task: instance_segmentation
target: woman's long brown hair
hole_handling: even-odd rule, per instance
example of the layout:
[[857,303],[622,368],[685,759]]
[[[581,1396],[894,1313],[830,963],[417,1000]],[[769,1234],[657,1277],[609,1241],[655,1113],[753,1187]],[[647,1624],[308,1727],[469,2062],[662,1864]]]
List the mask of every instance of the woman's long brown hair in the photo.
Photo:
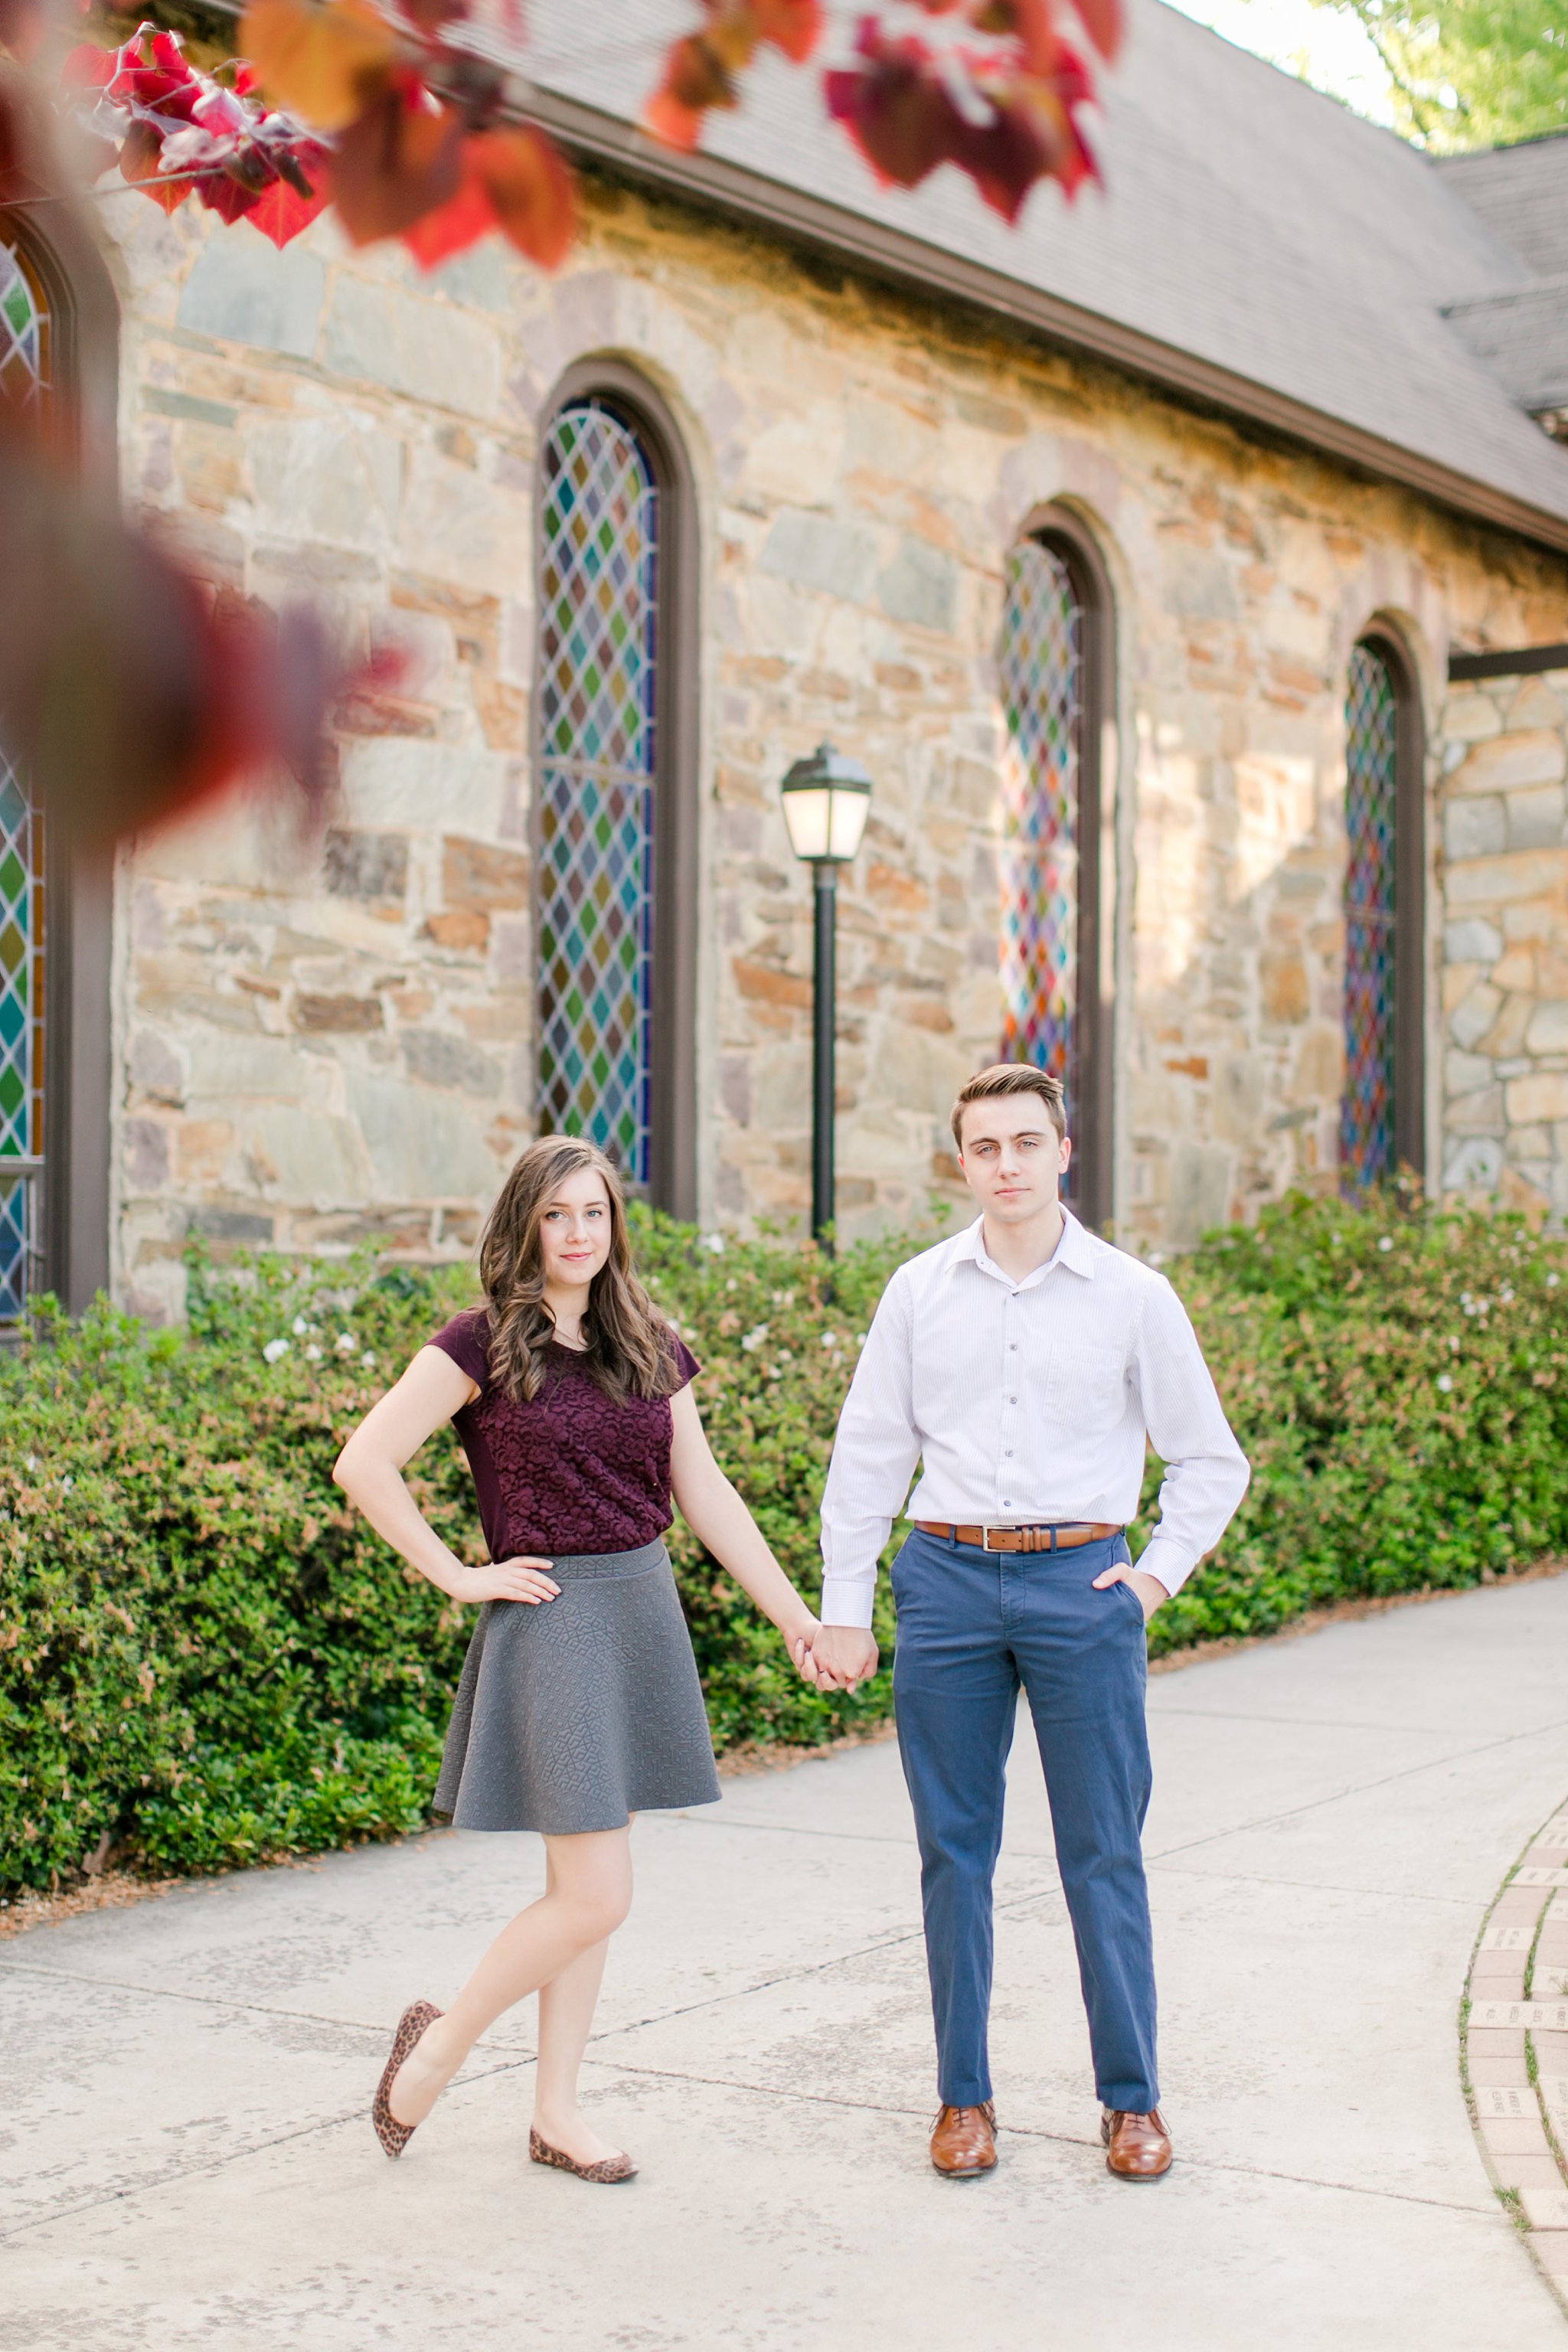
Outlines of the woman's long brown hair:
[[593,1144],[573,1137],[542,1137],[523,1151],[509,1176],[486,1223],[479,1248],[479,1274],[489,1301],[491,1378],[508,1394],[523,1402],[536,1398],[544,1383],[555,1326],[543,1297],[542,1213],[565,1180],[586,1170],[598,1173],[604,1183],[611,1213],[611,1245],[607,1260],[593,1280],[582,1328],[586,1368],[599,1387],[614,1400],[658,1397],[679,1384],[671,1328],[651,1301],[635,1272],[620,1179],[612,1162]]

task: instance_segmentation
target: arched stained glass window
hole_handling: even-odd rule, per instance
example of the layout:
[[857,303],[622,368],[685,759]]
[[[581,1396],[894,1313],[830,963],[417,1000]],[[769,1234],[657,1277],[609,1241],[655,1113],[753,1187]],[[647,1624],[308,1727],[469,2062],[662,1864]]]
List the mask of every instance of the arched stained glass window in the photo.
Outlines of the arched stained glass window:
[[1400,771],[1400,695],[1390,663],[1377,646],[1361,643],[1351,656],[1347,698],[1344,1022],[1345,1078],[1341,1114],[1340,1156],[1342,1182],[1352,1192],[1384,1179],[1394,1171],[1398,951],[1396,933],[1397,825]]
[[[45,924],[43,821],[32,806],[24,779],[0,747],[0,1328],[24,1315],[29,1292],[41,1286],[43,1253]],[[38,286],[21,257],[0,233],[0,401],[26,414],[40,414],[47,387],[49,320]]]
[[49,317],[38,286],[18,253],[6,240],[0,227],[0,399],[26,412],[41,410],[48,378]]
[[1004,1008],[1002,1058],[1047,1069],[1063,1081],[1072,1118],[1078,1110],[1079,867],[1085,610],[1070,568],[1063,554],[1041,540],[1029,539],[1012,549],[1006,560],[1000,681],[1005,726],[1004,885],[1001,958]]
[[593,398],[571,402],[557,413],[544,443],[540,596],[538,831],[539,1110],[541,1131],[584,1135],[609,1152],[633,1184],[649,1181],[656,746],[660,499],[654,469],[639,435],[620,414]]

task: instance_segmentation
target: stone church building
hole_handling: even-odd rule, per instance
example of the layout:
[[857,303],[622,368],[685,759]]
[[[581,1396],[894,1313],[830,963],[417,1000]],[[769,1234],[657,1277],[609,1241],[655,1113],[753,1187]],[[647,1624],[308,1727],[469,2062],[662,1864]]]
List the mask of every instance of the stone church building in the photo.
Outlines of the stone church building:
[[340,796],[322,836],[304,842],[269,803],[240,800],[93,866],[54,842],[0,761],[0,1310],[40,1276],[79,1306],[100,1283],[152,1318],[179,1313],[184,1242],[337,1250],[372,1234],[412,1256],[463,1255],[512,1154],[543,1126],[600,1136],[650,1199],[708,1227],[805,1219],[810,1173],[811,875],[790,856],[778,786],[793,760],[830,739],[874,780],[867,836],[839,888],[838,1226],[849,1235],[958,1197],[945,1116],[961,1078],[1000,1053],[1056,1066],[1068,1084],[1081,1210],[1131,1246],[1174,1249],[1293,1187],[1355,1187],[1405,1162],[1441,1191],[1568,1214],[1568,139],[1436,163],[1152,0],[1138,0],[1100,137],[1107,191],[1040,191],[1011,233],[949,172],[913,194],[879,191],[801,78],[782,68],[690,157],[656,148],[633,127],[669,9],[553,0],[532,10],[538,104],[581,168],[584,235],[557,278],[532,273],[494,240],[426,278],[394,246],[353,253],[328,221],[279,255],[254,231],[114,191],[91,199],[92,236],[51,246],[45,210],[0,215],[0,372],[74,422],[82,457],[208,574],[270,605],[310,595],[353,644],[400,650],[399,681],[342,713]]

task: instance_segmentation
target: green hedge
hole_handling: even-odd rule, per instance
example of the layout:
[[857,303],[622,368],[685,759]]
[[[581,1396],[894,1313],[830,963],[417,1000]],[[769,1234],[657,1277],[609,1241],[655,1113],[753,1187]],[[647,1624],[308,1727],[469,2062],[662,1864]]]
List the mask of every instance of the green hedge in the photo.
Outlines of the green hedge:
[[[347,1432],[431,1329],[474,1294],[466,1275],[271,1260],[218,1272],[195,1260],[189,1329],[152,1333],[102,1305],[77,1327],[48,1315],[37,1339],[0,1366],[0,1883],[47,1885],[106,1849],[148,1870],[205,1870],[404,1832],[426,1820],[446,1712],[472,1618],[395,1560],[331,1486],[330,1466]],[[1568,1254],[1509,1217],[1437,1216],[1391,1200],[1363,1210],[1295,1201],[1173,1265],[1256,1475],[1221,1551],[1153,1622],[1152,1649],[1271,1629],[1315,1604],[1348,1595],[1468,1583],[1568,1546]],[[699,1392],[712,1441],[791,1574],[816,1595],[816,1505],[847,1375],[889,1271],[930,1235],[902,1235],[846,1253],[833,1266],[782,1240],[711,1247],[690,1230],[647,1217],[638,1236],[647,1277],[703,1360]],[[815,1695],[794,1678],[774,1635],[681,1528],[671,1540],[718,1744],[819,1741],[887,1713],[888,1674],[851,1699]],[[461,1454],[443,1432],[412,1465],[418,1499],[454,1546],[477,1557],[478,1532]]]

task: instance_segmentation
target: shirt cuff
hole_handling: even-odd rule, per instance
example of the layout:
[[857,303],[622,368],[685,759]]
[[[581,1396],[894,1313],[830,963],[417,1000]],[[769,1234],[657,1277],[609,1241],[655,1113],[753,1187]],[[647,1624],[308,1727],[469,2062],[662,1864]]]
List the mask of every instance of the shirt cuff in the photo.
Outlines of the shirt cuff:
[[1185,1580],[1196,1564],[1176,1542],[1156,1533],[1133,1563],[1134,1568],[1155,1578],[1165,1589],[1168,1595],[1173,1595]]
[[872,1623],[875,1577],[826,1574],[823,1580],[820,1615],[823,1625],[837,1625],[869,1631]]

